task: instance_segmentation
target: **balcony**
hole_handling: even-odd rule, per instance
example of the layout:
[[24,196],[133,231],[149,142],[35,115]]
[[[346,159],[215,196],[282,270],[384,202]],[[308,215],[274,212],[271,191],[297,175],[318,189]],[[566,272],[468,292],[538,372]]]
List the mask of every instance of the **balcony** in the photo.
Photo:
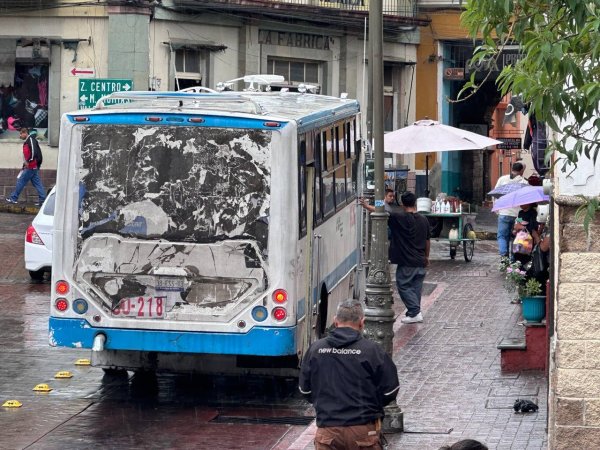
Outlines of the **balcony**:
[[[265,16],[275,17],[280,20],[285,18],[289,21],[300,20],[340,27],[341,28],[356,28],[361,29],[364,25],[364,18],[368,16],[369,8],[369,0],[201,0],[173,0],[171,3],[174,9],[191,13],[207,12],[212,11],[216,13],[226,11],[233,14],[242,14],[260,19]],[[382,6],[384,17],[384,26],[387,31],[392,31],[391,28],[409,26],[426,26],[430,21],[417,18],[417,0],[382,0]]]
[[467,0],[418,0],[418,6],[420,10],[435,9],[441,9],[439,8],[448,9],[455,9],[459,10],[465,7]]

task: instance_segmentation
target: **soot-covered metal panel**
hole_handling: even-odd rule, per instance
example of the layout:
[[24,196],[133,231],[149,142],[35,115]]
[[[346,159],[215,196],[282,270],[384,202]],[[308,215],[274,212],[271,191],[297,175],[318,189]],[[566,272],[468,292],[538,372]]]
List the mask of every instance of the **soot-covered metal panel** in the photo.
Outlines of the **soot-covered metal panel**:
[[168,126],[119,126],[97,125],[84,127],[82,131],[81,213],[80,228],[83,239],[95,233],[113,233],[124,236],[187,242],[213,242],[228,238],[254,238],[262,252],[266,252],[270,191],[270,154],[271,132],[261,130]]

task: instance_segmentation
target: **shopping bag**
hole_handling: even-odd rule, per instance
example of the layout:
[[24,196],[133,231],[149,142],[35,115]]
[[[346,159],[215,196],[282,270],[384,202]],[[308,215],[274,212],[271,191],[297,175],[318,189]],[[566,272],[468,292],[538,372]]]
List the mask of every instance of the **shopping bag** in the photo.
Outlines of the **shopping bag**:
[[531,255],[533,248],[533,239],[530,233],[526,230],[521,230],[517,232],[512,245],[512,253],[515,254]]

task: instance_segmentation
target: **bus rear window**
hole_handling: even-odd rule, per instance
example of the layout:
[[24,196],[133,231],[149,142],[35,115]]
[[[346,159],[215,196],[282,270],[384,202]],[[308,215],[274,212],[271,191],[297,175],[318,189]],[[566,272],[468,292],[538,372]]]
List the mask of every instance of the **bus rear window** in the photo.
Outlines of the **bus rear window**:
[[266,228],[268,223],[270,190],[270,154],[271,132],[263,130],[187,127],[109,125],[90,125],[82,128],[80,184],[82,188],[80,230],[83,238],[95,233],[111,233],[140,238],[190,242],[211,242],[227,238],[256,238],[261,248],[266,249]]

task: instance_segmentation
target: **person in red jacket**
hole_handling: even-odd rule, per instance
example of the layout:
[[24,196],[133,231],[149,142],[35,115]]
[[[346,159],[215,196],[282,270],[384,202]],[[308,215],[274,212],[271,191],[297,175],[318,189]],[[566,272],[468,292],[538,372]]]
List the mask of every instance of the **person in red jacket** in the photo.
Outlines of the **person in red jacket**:
[[38,160],[36,152],[41,152],[39,144],[34,136],[30,134],[29,128],[20,128],[20,138],[24,140],[23,149],[23,153],[24,161],[22,169],[17,178],[16,186],[14,190],[6,200],[9,203],[18,204],[18,198],[21,192],[30,181],[38,193],[39,201],[36,205],[41,205],[45,199],[46,195],[39,173]]

